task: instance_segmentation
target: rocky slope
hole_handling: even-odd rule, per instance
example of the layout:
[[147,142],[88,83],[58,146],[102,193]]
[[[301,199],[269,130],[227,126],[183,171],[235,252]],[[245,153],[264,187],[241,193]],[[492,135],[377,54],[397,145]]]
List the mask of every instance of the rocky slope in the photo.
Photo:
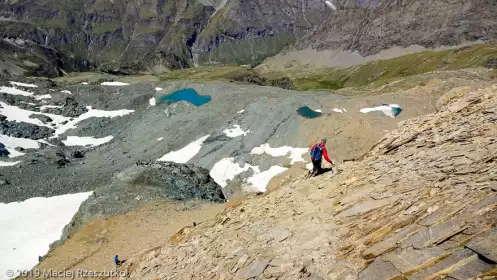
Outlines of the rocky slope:
[[[358,52],[358,57],[376,54],[395,46],[404,47],[419,45],[425,47],[435,47],[480,41],[493,42],[496,37],[496,23],[493,16],[497,11],[496,3],[490,0],[467,2],[377,0],[373,1],[334,1],[337,10],[330,9],[324,1],[312,0],[270,1],[220,0],[212,1],[182,0],[178,1],[162,0],[118,0],[114,1],[86,0],[69,1],[63,0],[22,1],[1,1],[0,6],[0,36],[3,40],[0,46],[4,67],[11,74],[59,75],[61,71],[84,70],[94,66],[111,72],[124,73],[138,70],[161,71],[205,64],[247,64],[256,65],[266,58],[277,54],[284,48],[291,45],[292,52],[309,48],[319,50]],[[337,57],[326,57],[327,66],[341,66]],[[337,55],[343,60],[359,61],[357,57]],[[303,61],[312,64],[309,55],[304,55]],[[284,59],[273,63],[285,64],[292,62]]]
[[342,173],[336,177],[326,174],[318,178],[305,180],[302,176],[287,178],[273,191],[265,195],[252,197],[232,202],[216,218],[195,227],[186,227],[173,236],[166,245],[129,258],[121,269],[128,272],[130,279],[384,279],[492,279],[497,276],[496,227],[497,201],[496,184],[496,151],[497,85],[475,91],[453,90],[444,95],[437,104],[439,112],[400,123],[398,129],[388,134],[361,160],[340,165]]

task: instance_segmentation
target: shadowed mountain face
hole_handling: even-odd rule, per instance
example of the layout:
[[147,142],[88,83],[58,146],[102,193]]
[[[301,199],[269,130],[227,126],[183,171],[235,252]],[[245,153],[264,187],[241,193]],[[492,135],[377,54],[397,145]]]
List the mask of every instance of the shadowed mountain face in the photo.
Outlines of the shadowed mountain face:
[[408,46],[416,44],[428,47],[443,45],[455,45],[470,41],[492,41],[496,36],[496,23],[493,17],[497,12],[497,4],[493,0],[465,1],[410,1],[376,0],[332,1],[338,10],[330,9],[325,2],[320,0],[278,0],[274,1],[252,0],[70,0],[8,0],[0,2],[0,36],[2,40],[0,59],[11,74],[18,72],[39,75],[57,75],[63,71],[88,70],[93,65],[103,70],[120,71],[176,69],[205,64],[258,64],[266,58],[277,54],[286,47],[301,49],[307,48],[357,50],[363,55],[374,54],[393,46]]
[[298,35],[306,33],[325,19],[326,10],[324,2],[305,0],[279,1],[249,1],[237,0],[233,1],[153,0],[84,0],[69,1],[63,0],[20,1],[3,1],[0,5],[0,37],[5,38],[20,38],[42,46],[56,49],[79,61],[90,61],[105,70],[183,68],[191,66],[194,62],[205,63],[251,63],[256,60],[260,61],[269,55],[277,54],[284,46],[293,42]]

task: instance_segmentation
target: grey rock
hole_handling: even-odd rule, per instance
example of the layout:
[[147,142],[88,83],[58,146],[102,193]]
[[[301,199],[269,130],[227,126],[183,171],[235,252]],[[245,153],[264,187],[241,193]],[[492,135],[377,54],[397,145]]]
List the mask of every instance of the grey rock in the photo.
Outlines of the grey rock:
[[8,121],[4,119],[4,120],[0,122],[0,134],[8,135],[9,136],[19,138],[27,138],[35,140],[49,138],[54,132],[54,130],[50,128],[29,123],[21,122],[16,122]]
[[493,228],[485,233],[483,236],[478,237],[467,245],[467,247],[488,259],[492,260],[492,261],[497,263],[497,228]]
[[456,218],[427,228],[426,228],[413,235],[404,242],[403,243],[404,247],[412,246],[417,249],[423,248],[442,241],[462,231],[467,227],[465,222],[463,220]]
[[257,277],[262,274],[268,265],[270,261],[271,260],[264,259],[266,260],[256,260],[246,267],[240,270],[238,274],[236,275],[234,279],[248,279],[252,278]]
[[49,123],[53,121],[53,119],[45,115],[41,114],[33,114],[28,117],[30,118],[34,118],[38,119],[43,122],[45,123]]
[[377,280],[390,279],[401,274],[399,270],[398,270],[389,262],[384,261],[380,259],[377,259],[365,269],[359,273],[359,280]]
[[399,249],[383,256],[382,259],[391,263],[397,269],[403,273],[407,273],[409,272],[423,267],[427,264],[439,258],[442,258],[445,252],[443,248],[436,247],[419,250],[414,249],[410,247],[404,250]]
[[366,213],[372,210],[393,204],[394,203],[401,198],[399,197],[401,196],[393,196],[388,198],[377,200],[370,199],[360,203],[356,204],[350,208],[344,211],[337,215],[337,218],[342,218],[354,216]]
[[288,229],[284,228],[273,228],[270,232],[270,234],[271,238],[278,242],[279,242],[283,241],[292,236],[292,234]]

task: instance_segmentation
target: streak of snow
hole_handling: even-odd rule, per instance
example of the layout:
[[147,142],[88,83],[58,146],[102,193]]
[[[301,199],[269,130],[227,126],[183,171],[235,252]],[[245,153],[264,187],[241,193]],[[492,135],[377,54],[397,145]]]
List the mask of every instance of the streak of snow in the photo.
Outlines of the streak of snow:
[[35,88],[39,87],[37,85],[24,83],[11,81],[9,82],[11,85],[24,87],[31,88]]
[[66,146],[91,146],[93,147],[101,145],[106,143],[112,140],[114,136],[109,136],[101,138],[87,137],[71,136],[67,136],[67,139],[62,141]]
[[73,94],[72,93],[72,92],[68,90],[62,90],[61,93]]
[[292,165],[296,162],[303,162],[304,160],[302,156],[304,154],[308,151],[308,148],[296,148],[288,146],[284,146],[276,148],[271,148],[269,144],[267,143],[257,147],[256,147],[251,150],[251,154],[261,155],[265,153],[274,157],[278,157],[285,156],[289,154],[288,158],[292,159],[290,163]]
[[31,270],[38,262],[38,256],[43,256],[48,252],[50,244],[60,238],[64,228],[70,221],[79,208],[81,203],[88,198],[91,193],[87,192],[85,193],[69,194],[46,198],[39,197],[33,198],[20,202],[15,202],[6,204],[0,203],[0,228],[5,229],[0,231],[0,271],[2,271],[1,279],[5,279],[3,272],[10,270],[14,271]]
[[42,95],[34,96],[34,99],[39,100],[45,99],[49,99],[53,97],[49,94],[44,94],[46,95]]
[[31,96],[35,93],[31,92],[25,91],[12,87],[8,87],[0,86],[0,93],[4,93],[12,95],[30,96]]
[[320,109],[317,109],[313,111],[317,112],[322,113],[322,110]]
[[0,161],[0,167],[5,167],[12,166],[16,165],[22,161],[9,162],[1,161]]
[[54,105],[42,105],[41,107],[40,105],[40,110],[43,110],[41,111],[51,108],[61,108],[64,106]]
[[158,142],[163,140],[164,138],[165,137],[161,137],[157,139]]
[[331,109],[335,112],[340,113],[344,113],[344,109],[335,108]]
[[386,115],[392,118],[395,118],[394,114],[392,112],[392,108],[399,108],[401,107],[397,104],[391,104],[387,105],[384,105],[371,108],[364,108],[359,111],[362,113],[367,113],[375,111],[381,111]]
[[112,82],[105,82],[101,83],[101,85],[110,86],[126,86],[130,84],[126,83],[120,82],[115,82],[116,81]]
[[330,1],[326,0],[325,2],[327,6],[328,6],[332,9],[336,11],[337,9],[337,7]]
[[86,82],[83,82],[80,84],[84,85],[88,85],[90,83]]
[[236,113],[241,114],[245,112],[245,109],[243,109],[239,111]]
[[[84,120],[95,117],[96,118],[102,118],[106,117],[113,118],[127,115],[135,111],[126,109],[113,111],[106,111],[92,108],[91,106],[87,106],[88,112],[85,113],[76,118],[71,121],[69,117],[47,113],[30,111],[14,106],[9,105],[3,102],[0,102],[0,114],[5,115],[8,121],[24,122],[47,127],[54,128],[50,125],[44,123],[38,119],[28,117],[32,114],[41,114],[50,117],[56,125],[55,130],[55,136],[62,134],[68,130],[76,127],[76,124]],[[47,105],[43,108],[48,108],[55,105]]]
[[155,89],[156,91],[160,91],[164,89],[160,87],[156,87]]
[[[125,109],[112,111],[107,111],[96,109],[92,109],[92,106],[87,106],[88,111],[71,121],[69,121],[65,124],[58,125],[55,132],[55,136],[62,134],[68,130],[74,128],[76,128],[76,124],[84,120],[91,118],[102,118],[107,117],[111,118],[124,116],[134,112],[134,110],[129,110]],[[50,115],[49,113],[44,115]]]
[[200,150],[203,144],[203,142],[211,135],[206,135],[192,142],[183,148],[177,151],[173,151],[168,153],[162,157],[157,160],[159,161],[167,161],[179,163],[186,163],[196,155]]
[[223,133],[227,136],[231,138],[239,137],[240,136],[244,136],[251,132],[249,131],[251,130],[243,131],[239,125],[234,125],[234,127],[232,128],[228,128],[223,131]]
[[149,105],[151,106],[155,106],[156,105],[156,101],[155,97],[152,97],[149,101]]

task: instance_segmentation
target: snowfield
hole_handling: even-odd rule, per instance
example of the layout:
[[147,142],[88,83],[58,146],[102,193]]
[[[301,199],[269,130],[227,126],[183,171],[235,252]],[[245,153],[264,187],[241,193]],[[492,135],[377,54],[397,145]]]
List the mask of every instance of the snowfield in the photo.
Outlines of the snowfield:
[[79,208],[80,204],[90,196],[91,192],[71,194],[46,198],[39,197],[30,199],[20,202],[15,202],[6,204],[0,203],[0,233],[0,280],[8,279],[5,273],[8,270],[31,270],[38,262],[38,257],[44,255],[48,252],[50,244],[60,238],[63,229],[70,221]]
[[251,130],[243,131],[240,126],[241,125],[234,125],[233,128],[228,128],[223,131],[223,133],[227,136],[231,138],[239,137],[240,136],[244,136],[251,132],[249,131]]
[[101,83],[101,85],[108,86],[126,86],[130,84],[126,83],[120,82],[115,82],[116,81],[112,82],[105,82]]
[[93,147],[101,145],[106,143],[112,140],[114,136],[109,136],[101,138],[87,137],[72,136],[68,136],[67,139],[62,141],[66,146],[91,146]]
[[292,159],[290,163],[292,165],[296,162],[301,162],[305,161],[302,156],[304,154],[308,152],[309,148],[296,148],[288,146],[284,146],[276,148],[271,148],[269,144],[267,143],[260,146],[261,147],[256,147],[251,150],[251,154],[259,155],[266,154],[270,155],[274,157],[279,157],[289,155],[288,158]]
[[157,160],[160,161],[166,161],[178,163],[186,163],[197,154],[200,150],[203,144],[203,142],[211,135],[206,135],[192,142],[183,148],[179,150],[170,152]]

